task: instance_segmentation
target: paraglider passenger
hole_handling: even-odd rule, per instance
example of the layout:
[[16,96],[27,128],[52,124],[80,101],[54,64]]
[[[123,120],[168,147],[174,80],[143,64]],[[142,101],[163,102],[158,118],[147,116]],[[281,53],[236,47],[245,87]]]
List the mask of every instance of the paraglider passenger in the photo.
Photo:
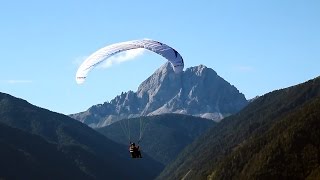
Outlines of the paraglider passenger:
[[135,143],[130,143],[129,149],[130,155],[131,153],[131,158],[136,158],[136,153],[135,152],[136,146],[135,148]]

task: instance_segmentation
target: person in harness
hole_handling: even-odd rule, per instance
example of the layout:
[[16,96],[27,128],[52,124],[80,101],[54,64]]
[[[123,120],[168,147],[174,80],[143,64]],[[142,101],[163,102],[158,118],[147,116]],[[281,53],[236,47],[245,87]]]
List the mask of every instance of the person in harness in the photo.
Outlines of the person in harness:
[[130,141],[129,151],[131,155],[131,158],[136,158],[135,149],[136,149],[135,144],[136,143],[131,143]]
[[142,158],[140,148],[138,145],[136,148],[135,143],[131,143],[130,141],[129,151],[131,155],[131,158]]

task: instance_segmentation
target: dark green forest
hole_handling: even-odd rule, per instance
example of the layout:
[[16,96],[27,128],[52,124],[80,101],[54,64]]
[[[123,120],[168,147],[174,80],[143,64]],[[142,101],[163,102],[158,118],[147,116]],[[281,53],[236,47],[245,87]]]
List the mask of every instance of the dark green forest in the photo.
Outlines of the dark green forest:
[[168,165],[157,179],[261,179],[320,179],[319,166],[320,168],[320,145],[319,141],[320,133],[320,78],[316,78],[305,83],[291,87],[272,92],[258,98],[237,114],[226,118],[186,148],[182,152],[175,161]]
[[93,179],[75,166],[74,165],[71,159],[67,158],[63,153],[58,150],[57,144],[50,143],[39,136],[25,132],[16,128],[10,127],[0,122],[0,179],[55,179],[58,177],[62,179]]
[[320,98],[316,98],[295,111],[289,113],[279,119],[277,119],[274,125],[262,135],[250,138],[245,142],[234,149],[226,158],[222,160],[210,175],[211,179],[226,179],[230,178],[247,179],[302,179],[309,178],[313,179],[320,178],[320,137],[320,113],[319,109],[320,105]]

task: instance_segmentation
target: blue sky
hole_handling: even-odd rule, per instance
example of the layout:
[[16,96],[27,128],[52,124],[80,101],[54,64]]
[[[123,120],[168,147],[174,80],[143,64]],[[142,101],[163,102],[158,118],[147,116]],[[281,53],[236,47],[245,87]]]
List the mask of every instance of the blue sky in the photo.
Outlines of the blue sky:
[[75,74],[80,62],[93,52],[107,45],[118,42],[137,39],[148,38],[160,41],[173,47],[180,52],[184,59],[186,68],[203,64],[215,70],[219,75],[239,89],[248,99],[278,89],[304,82],[320,75],[320,0],[278,0],[258,1],[254,0],[230,1],[201,0],[197,1],[171,1],[167,0],[157,1],[144,1],[66,0],[44,1],[36,0],[22,1],[12,0],[0,2],[0,47],[1,51],[0,92],[7,93],[26,100],[35,105],[58,112],[68,114],[83,111],[92,105],[109,101],[122,92],[130,90],[136,91],[140,83],[148,77],[159,67],[167,61],[156,54],[146,52],[130,61],[114,65],[108,68],[100,68],[93,71],[83,85],[77,85],[75,81]]

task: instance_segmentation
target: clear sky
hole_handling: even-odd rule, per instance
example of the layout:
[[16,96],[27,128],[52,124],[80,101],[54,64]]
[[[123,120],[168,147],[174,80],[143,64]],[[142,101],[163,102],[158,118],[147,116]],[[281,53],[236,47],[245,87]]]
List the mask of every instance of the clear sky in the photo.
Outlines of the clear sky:
[[320,75],[320,0],[273,0],[263,1],[251,0],[218,1],[214,0],[180,1],[166,0],[158,1],[142,0],[128,1],[118,0],[114,1],[98,0],[57,0],[53,1],[33,0],[11,0],[0,2],[0,47],[1,51],[0,92],[4,92],[26,100],[35,105],[58,112],[68,114],[83,111],[93,105],[109,101],[118,95],[129,90],[136,91],[140,83],[148,77],[159,67],[167,61],[162,56],[146,52],[126,62],[115,64],[108,68],[98,68],[90,73],[86,82],[82,85],[77,85],[75,79],[76,71],[79,65],[85,58],[98,49],[110,44],[123,41],[146,38],[157,40],[174,47],[183,56],[185,63],[185,68],[202,64],[213,69],[223,78],[239,89],[248,99],[278,89],[297,84],[316,77]]

